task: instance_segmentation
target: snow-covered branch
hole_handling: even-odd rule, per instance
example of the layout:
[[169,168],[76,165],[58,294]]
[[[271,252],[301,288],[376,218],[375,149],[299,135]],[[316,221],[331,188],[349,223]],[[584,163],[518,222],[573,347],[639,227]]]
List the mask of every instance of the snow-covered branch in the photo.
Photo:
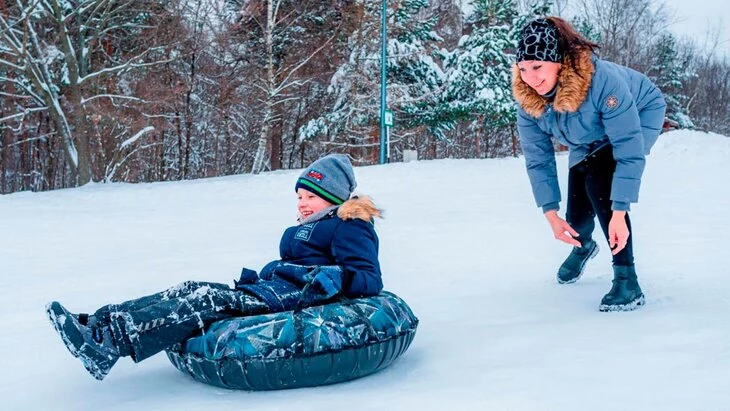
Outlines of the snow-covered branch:
[[133,136],[129,138],[120,144],[119,149],[122,150],[128,146],[134,143],[145,134],[154,130],[155,128],[152,126],[147,126],[138,132]]
[[162,143],[150,143],[152,144],[142,145],[132,150],[128,153],[121,159],[112,163],[110,168],[108,165],[104,177],[104,182],[112,182],[114,177],[121,166],[138,151],[160,145]]
[[121,95],[111,94],[101,94],[86,98],[82,98],[81,103],[82,105],[99,98],[108,98],[112,100],[117,99],[129,100],[137,102],[147,102],[143,99],[137,98],[137,97]]
[[341,22],[334,31],[334,34],[331,36],[319,47],[306,58],[302,61],[293,67],[286,70],[288,73],[284,79],[278,83],[281,85],[278,88],[279,90],[286,86],[287,81],[300,69],[306,65],[313,57],[317,55],[325,48],[330,44],[333,39],[337,37],[341,24]]
[[18,65],[3,59],[0,59],[0,65],[6,66],[12,69],[19,71],[23,71],[25,70],[25,66]]
[[146,63],[137,63],[138,60],[142,60],[149,52],[157,50],[164,50],[164,47],[157,47],[148,49],[139,55],[133,57],[128,61],[119,65],[102,69],[79,78],[76,84],[81,85],[91,80],[99,77],[112,75],[135,68],[148,67],[173,62],[176,58],[167,59]]
[[37,112],[45,111],[48,109],[45,107],[40,107],[42,108],[38,108],[26,109],[22,112],[1,118],[0,119],[0,123],[1,123],[15,119],[24,117],[27,115]]

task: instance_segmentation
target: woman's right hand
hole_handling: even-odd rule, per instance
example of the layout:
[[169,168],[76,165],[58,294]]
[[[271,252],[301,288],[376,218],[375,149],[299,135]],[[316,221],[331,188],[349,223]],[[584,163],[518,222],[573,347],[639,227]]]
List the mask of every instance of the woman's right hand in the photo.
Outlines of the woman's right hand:
[[581,243],[575,239],[579,235],[567,222],[559,216],[556,210],[550,210],[545,213],[545,216],[552,229],[555,239],[562,241],[566,243],[577,247],[581,247]]

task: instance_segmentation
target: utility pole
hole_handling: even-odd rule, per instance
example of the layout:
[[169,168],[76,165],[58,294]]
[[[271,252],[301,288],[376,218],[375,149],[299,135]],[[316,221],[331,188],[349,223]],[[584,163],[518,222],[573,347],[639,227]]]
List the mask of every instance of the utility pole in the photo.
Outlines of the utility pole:
[[380,117],[380,141],[379,164],[385,164],[388,159],[388,127],[386,124],[386,108],[387,104],[386,97],[386,70],[387,48],[387,0],[382,0],[382,9],[381,46],[381,88]]

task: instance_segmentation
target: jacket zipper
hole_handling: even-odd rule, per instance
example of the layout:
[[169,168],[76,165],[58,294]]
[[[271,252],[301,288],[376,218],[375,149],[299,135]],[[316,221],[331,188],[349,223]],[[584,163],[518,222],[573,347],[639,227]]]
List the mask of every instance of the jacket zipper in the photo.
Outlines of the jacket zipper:
[[[563,126],[567,129],[567,114],[554,111],[556,119],[557,126],[562,136],[566,142],[573,146],[578,146],[578,144],[574,143],[567,137],[568,133],[565,132]],[[549,105],[551,111],[552,109],[552,105]],[[565,121],[562,120],[565,119]]]

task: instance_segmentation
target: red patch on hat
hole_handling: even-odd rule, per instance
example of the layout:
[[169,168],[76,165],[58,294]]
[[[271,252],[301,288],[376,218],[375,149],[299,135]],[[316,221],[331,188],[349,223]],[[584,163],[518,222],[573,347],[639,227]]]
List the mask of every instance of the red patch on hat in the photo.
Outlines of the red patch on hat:
[[613,109],[617,107],[619,103],[618,99],[617,97],[612,95],[612,96],[607,97],[606,101],[605,102],[607,108],[609,109]]
[[312,170],[307,173],[307,177],[315,180],[319,182],[320,181],[323,179],[323,175],[320,173],[314,170]]

